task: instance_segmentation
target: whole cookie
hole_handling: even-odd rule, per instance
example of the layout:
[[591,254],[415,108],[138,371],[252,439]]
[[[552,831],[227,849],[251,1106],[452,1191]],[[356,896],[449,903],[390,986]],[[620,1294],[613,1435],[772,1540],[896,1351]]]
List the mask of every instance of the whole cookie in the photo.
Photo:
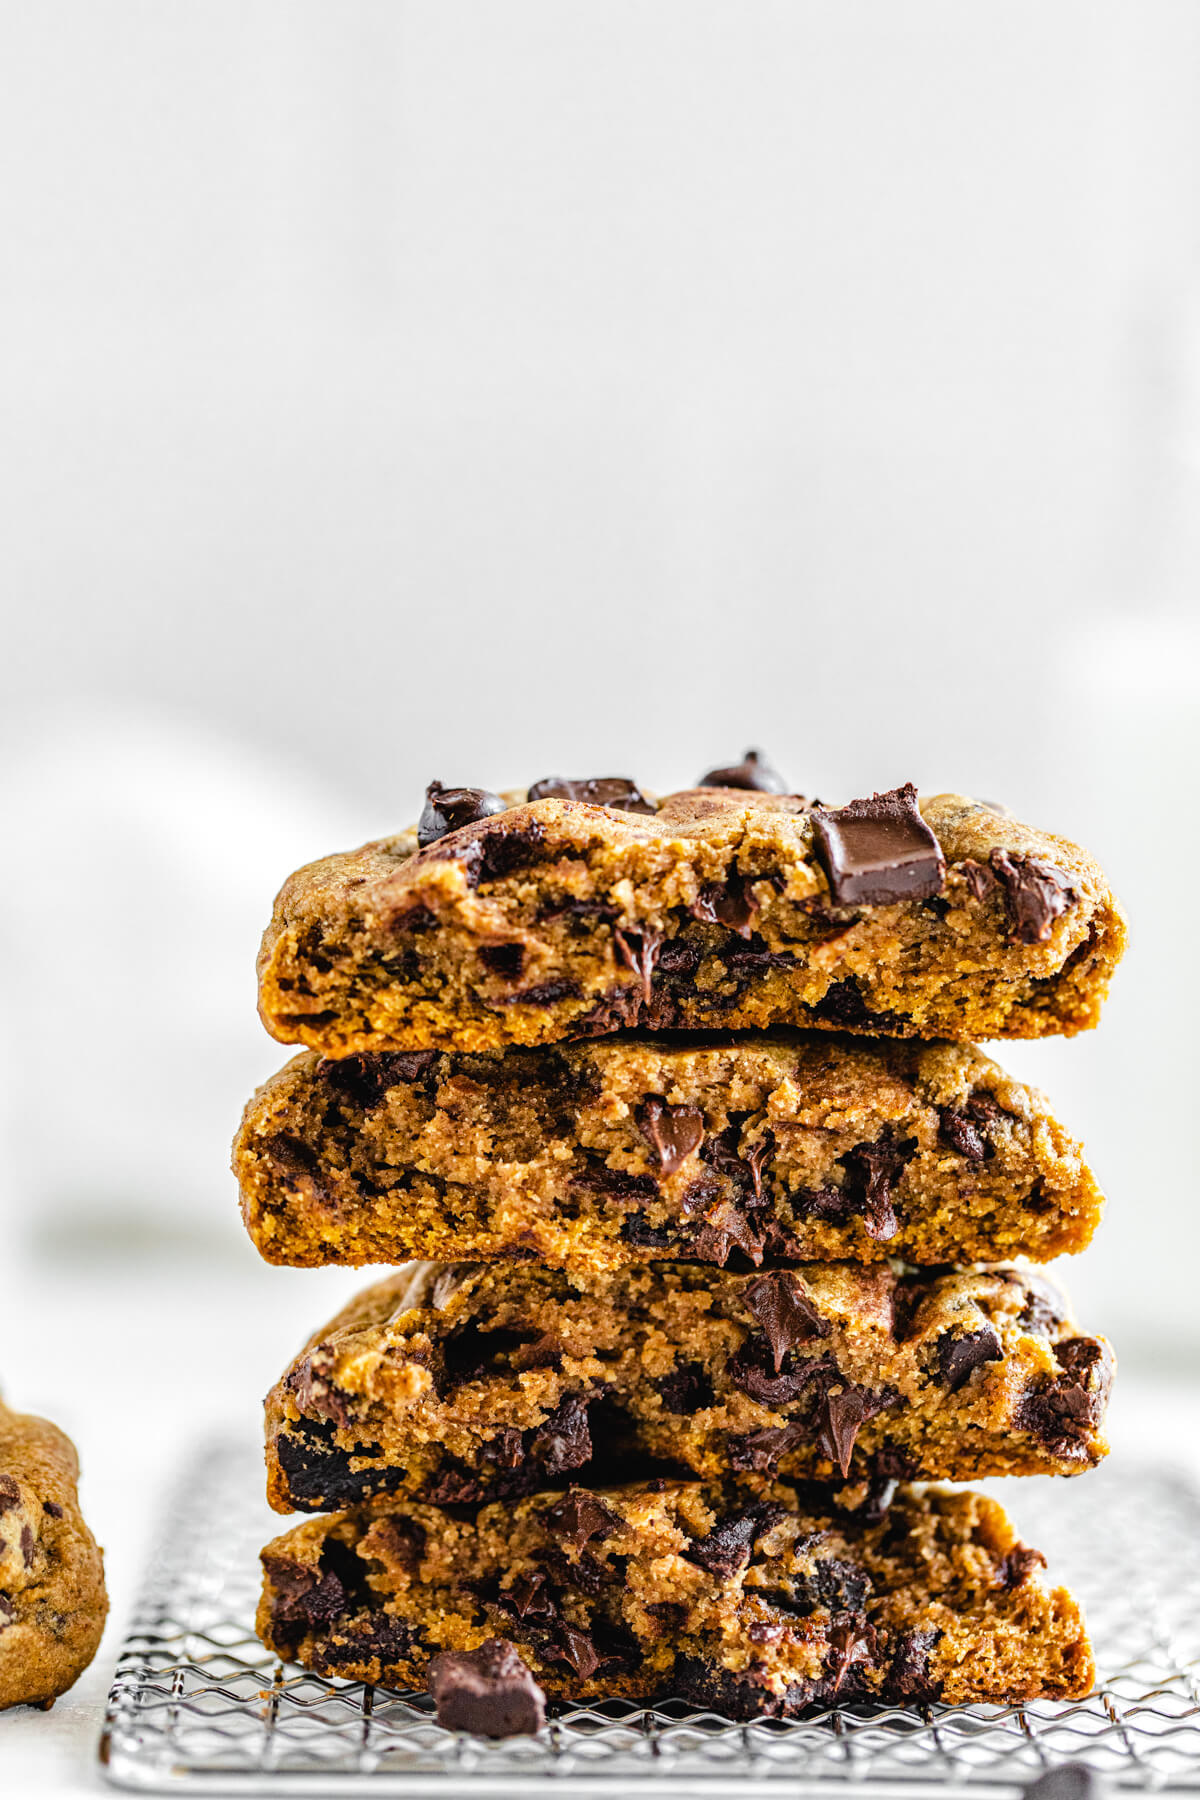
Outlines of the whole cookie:
[[14,1413],[0,1400],[0,1710],[20,1703],[48,1707],[73,1684],[92,1661],[101,1638],[108,1609],[102,1554],[81,1515],[77,1495],[78,1461],[74,1445],[56,1426],[39,1418]]

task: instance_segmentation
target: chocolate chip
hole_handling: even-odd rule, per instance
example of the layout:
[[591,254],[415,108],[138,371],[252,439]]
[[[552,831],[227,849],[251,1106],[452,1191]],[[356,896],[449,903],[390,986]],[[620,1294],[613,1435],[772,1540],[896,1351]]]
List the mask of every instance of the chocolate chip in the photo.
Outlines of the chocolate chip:
[[940,1698],[942,1683],[931,1683],[929,1673],[931,1653],[941,1639],[942,1633],[936,1630],[920,1630],[902,1634],[896,1646],[887,1674],[886,1691],[899,1698],[934,1701]]
[[616,928],[613,932],[614,951],[618,962],[640,979],[645,1004],[649,1005],[652,998],[652,978],[663,940],[659,935],[648,931],[640,933],[631,932]]
[[[536,823],[529,823],[518,827],[487,829],[464,848],[463,856],[474,884],[501,879],[534,862],[541,856],[545,838],[544,828]],[[467,851],[475,853],[468,857]]]
[[43,1502],[43,1512],[52,1518],[59,1519],[63,1518],[64,1514],[64,1509],[56,1502],[47,1500]]
[[781,1458],[800,1445],[810,1441],[811,1434],[807,1425],[794,1422],[781,1427],[766,1427],[752,1433],[730,1438],[727,1445],[731,1467],[737,1471],[775,1474]]
[[1103,1800],[1109,1791],[1108,1786],[1096,1772],[1081,1763],[1068,1763],[1049,1770],[1027,1785],[1023,1792],[1023,1800]]
[[900,1022],[893,1013],[886,1011],[873,1012],[867,1007],[857,982],[853,976],[831,984],[822,999],[811,1009],[815,1016],[842,1029],[865,1029],[880,1034],[886,1034],[890,1026]]
[[817,1427],[816,1443],[818,1450],[839,1468],[844,1479],[848,1476],[857,1436],[864,1423],[896,1402],[899,1397],[892,1389],[875,1392],[848,1383],[840,1392],[824,1392],[818,1402],[816,1417]]
[[727,1580],[737,1574],[748,1564],[754,1544],[785,1512],[781,1505],[757,1504],[730,1515],[713,1526],[705,1536],[692,1539],[682,1553],[686,1558],[722,1580]]
[[563,1538],[579,1552],[593,1538],[606,1539],[622,1523],[618,1515],[595,1495],[585,1489],[571,1488],[564,1499],[546,1511],[543,1517],[545,1525],[557,1535]]
[[520,942],[512,941],[498,944],[482,946],[478,953],[481,964],[491,973],[509,982],[519,979],[524,965],[526,947]]
[[504,1005],[522,1004],[548,1007],[562,1000],[580,998],[581,992],[578,983],[570,978],[557,978],[514,993],[504,997]]
[[696,784],[699,788],[723,788],[755,791],[781,795],[790,791],[783,779],[757,749],[749,749],[740,764],[712,769],[705,773]]
[[498,1601],[518,1619],[555,1619],[558,1612],[557,1604],[548,1583],[548,1577],[543,1571],[535,1570],[518,1576],[509,1588],[498,1595]]
[[313,1193],[317,1199],[328,1201],[330,1196],[324,1180],[321,1161],[311,1146],[292,1133],[278,1132],[262,1140],[261,1149],[278,1167],[291,1184],[305,1180],[311,1183]]
[[853,1666],[872,1661],[875,1653],[876,1637],[874,1629],[862,1619],[848,1616],[839,1619],[830,1625],[827,1635],[830,1652],[828,1670],[834,1695],[840,1690]]
[[1067,910],[1076,897],[1075,891],[1063,871],[1039,859],[994,848],[989,855],[990,866],[1003,888],[1008,921],[1008,940],[1030,945],[1046,941],[1050,936],[1054,920]]
[[0,1476],[0,1516],[20,1503],[20,1488],[15,1478],[9,1474],[3,1472]]
[[[556,1660],[567,1661],[579,1678],[585,1680],[594,1673],[600,1665],[600,1658],[590,1634],[566,1624],[561,1624],[557,1630],[557,1644],[552,1648]],[[547,1646],[546,1654],[551,1654],[551,1648]]]
[[675,1415],[688,1416],[714,1405],[715,1395],[707,1370],[697,1362],[679,1363],[668,1375],[652,1379],[651,1384],[661,1397],[665,1410]]
[[899,1141],[895,1139],[891,1126],[886,1126],[877,1140],[857,1146],[844,1157],[845,1177],[844,1186],[850,1197],[854,1210],[861,1213],[867,1234],[876,1241],[887,1241],[898,1232],[899,1222],[892,1203],[892,1194],[909,1162],[918,1149],[916,1138]]
[[403,1471],[369,1467],[356,1470],[351,1465],[358,1458],[380,1458],[383,1452],[377,1443],[358,1444],[350,1452],[335,1444],[333,1420],[319,1422],[303,1417],[292,1422],[275,1438],[274,1451],[280,1469],[286,1478],[288,1500],[299,1509],[318,1510],[350,1506],[373,1495],[394,1490],[403,1483]]
[[612,777],[571,779],[551,776],[535,782],[528,791],[529,802],[552,798],[571,800],[634,813],[653,814],[657,809],[641,792],[634,782],[626,778]]
[[492,1738],[538,1734],[545,1722],[545,1695],[513,1644],[494,1637],[472,1652],[441,1652],[430,1663],[430,1688],[435,1702],[437,1723],[448,1730],[464,1731]]
[[727,1200],[721,1200],[708,1214],[697,1230],[691,1245],[691,1254],[698,1260],[715,1263],[719,1267],[725,1266],[733,1249],[738,1248],[757,1266],[762,1262],[763,1240],[746,1214]]
[[34,1534],[29,1524],[22,1525],[20,1536],[20,1546],[25,1567],[28,1569],[32,1566],[34,1558],[35,1542]]
[[1086,1436],[1102,1419],[1112,1382],[1112,1361],[1100,1341],[1077,1336],[1054,1346],[1054,1354],[1062,1373],[1059,1378],[1026,1392],[1017,1410],[1015,1421],[1019,1429],[1025,1429],[1040,1437],[1052,1453],[1065,1459],[1087,1461]]
[[752,922],[758,906],[748,879],[733,874],[724,884],[706,884],[689,907],[692,917],[703,923],[719,923],[748,940],[752,934]]
[[479,1453],[481,1458],[502,1469],[513,1470],[521,1466],[526,1459],[522,1432],[514,1427],[499,1427],[489,1440],[480,1445]]
[[1003,1116],[1003,1111],[989,1096],[981,1094],[970,1098],[962,1108],[948,1107],[939,1108],[939,1129],[942,1136],[950,1145],[970,1162],[980,1163],[993,1153],[987,1134],[989,1125],[998,1117]]
[[952,1394],[964,1386],[975,1370],[990,1362],[1001,1360],[1003,1355],[1000,1339],[993,1327],[987,1325],[958,1336],[950,1332],[941,1335],[936,1342],[938,1366],[942,1383]]
[[364,1109],[369,1109],[379,1104],[390,1089],[401,1084],[411,1085],[423,1080],[438,1060],[438,1052],[430,1051],[402,1053],[362,1053],[342,1058],[323,1058],[316,1066],[316,1077],[326,1087]]
[[704,1116],[698,1108],[691,1106],[668,1107],[659,1097],[649,1096],[637,1115],[638,1128],[658,1157],[662,1173],[666,1177],[673,1175],[688,1156],[702,1144],[704,1137]]
[[1015,1589],[1024,1583],[1035,1568],[1046,1566],[1046,1557],[1038,1550],[1019,1543],[1002,1556],[997,1564],[997,1584],[1007,1590]]
[[622,1224],[620,1234],[623,1241],[636,1248],[654,1250],[662,1250],[671,1247],[675,1241],[675,1234],[668,1229],[654,1227],[647,1223],[642,1212],[632,1212],[626,1216]]
[[0,1590],[0,1630],[4,1629],[11,1624],[16,1615],[16,1607],[11,1597],[6,1593]]
[[264,1569],[273,1590],[272,1616],[283,1622],[305,1622],[316,1625],[326,1624],[344,1612],[347,1604],[346,1588],[340,1576],[332,1569],[324,1571],[280,1556],[264,1555],[262,1559]]
[[424,1555],[427,1533],[420,1521],[405,1514],[394,1514],[378,1518],[373,1525],[373,1534],[390,1559],[409,1574],[415,1574]]
[[759,1276],[745,1287],[743,1295],[746,1306],[763,1327],[772,1351],[775,1373],[779,1374],[785,1354],[799,1345],[829,1335],[830,1326],[813,1305],[799,1279],[790,1273],[775,1272]]
[[568,1394],[533,1433],[528,1446],[528,1453],[540,1463],[546,1477],[582,1467],[591,1457],[593,1447],[588,1425],[587,1403],[580,1394]]
[[945,864],[938,841],[917,808],[917,790],[911,783],[896,789],[854,801],[838,810],[813,810],[814,845],[821,860],[835,905],[889,905],[907,899],[923,899],[940,892],[945,882]]
[[1050,1282],[1043,1279],[1030,1270],[1011,1271],[1011,1278],[1024,1292],[1024,1303],[1016,1321],[1020,1326],[1040,1336],[1049,1336],[1066,1318],[1066,1304],[1063,1296]]
[[435,780],[427,786],[425,802],[417,828],[418,845],[424,848],[463,826],[473,823],[506,810],[506,802],[496,794],[479,788],[461,787],[447,788]]
[[726,1372],[731,1382],[761,1404],[776,1407],[793,1403],[817,1380],[837,1373],[835,1365],[829,1357],[796,1360],[788,1355],[782,1371],[770,1372],[771,1353],[765,1339],[757,1334],[745,1342],[727,1362]]

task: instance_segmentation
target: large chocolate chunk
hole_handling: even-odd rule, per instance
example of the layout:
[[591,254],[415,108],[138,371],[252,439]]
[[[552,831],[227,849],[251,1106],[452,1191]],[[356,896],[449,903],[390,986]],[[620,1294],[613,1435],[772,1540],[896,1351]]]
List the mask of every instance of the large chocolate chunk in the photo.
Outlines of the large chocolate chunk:
[[352,1103],[366,1109],[375,1108],[391,1088],[401,1084],[414,1084],[424,1079],[438,1061],[439,1052],[429,1050],[416,1052],[396,1052],[361,1053],[342,1058],[323,1058],[317,1065],[316,1076],[321,1083]]
[[871,1662],[875,1656],[876,1636],[874,1629],[863,1618],[847,1615],[833,1622],[828,1629],[829,1656],[828,1673],[833,1694],[838,1693],[846,1682],[848,1674],[854,1665]]
[[431,1659],[430,1686],[435,1703],[437,1722],[445,1728],[494,1738],[537,1733],[545,1723],[544,1694],[514,1646],[506,1641],[493,1638],[471,1652],[443,1652]]
[[899,1222],[892,1201],[893,1191],[918,1147],[916,1138],[896,1142],[891,1126],[886,1126],[877,1141],[857,1145],[844,1159],[846,1173],[844,1186],[856,1211],[861,1213],[867,1234],[877,1241],[888,1241],[899,1229]]
[[726,1580],[738,1573],[748,1563],[754,1543],[784,1514],[784,1507],[760,1503],[728,1516],[712,1527],[706,1536],[694,1539],[683,1553],[686,1558],[722,1580]]
[[1018,1410],[1017,1425],[1038,1435],[1057,1456],[1085,1458],[1085,1437],[1103,1418],[1112,1382],[1112,1360],[1104,1345],[1096,1339],[1076,1337],[1054,1345],[1054,1355],[1062,1373],[1057,1379],[1025,1395]]
[[593,1446],[588,1424],[587,1403],[580,1394],[568,1394],[532,1434],[527,1452],[541,1463],[547,1477],[580,1467],[591,1459]]
[[1000,1360],[1003,1355],[1000,1339],[993,1327],[986,1325],[973,1331],[958,1336],[948,1332],[939,1337],[936,1345],[939,1373],[943,1384],[952,1394],[963,1387],[975,1370],[989,1362]]
[[825,1391],[818,1402],[816,1443],[819,1451],[839,1468],[844,1479],[848,1477],[856,1439],[863,1424],[895,1403],[899,1397],[893,1389],[874,1392],[848,1383],[838,1392]]
[[938,841],[918,811],[916,787],[909,785],[854,801],[840,810],[813,809],[814,842],[827,877],[833,902],[838,905],[885,905],[908,899],[927,898],[939,893],[944,885],[945,863]]
[[594,1494],[587,1490],[572,1488],[563,1500],[558,1502],[544,1514],[544,1522],[549,1529],[581,1551],[592,1538],[603,1540],[612,1534],[620,1523],[618,1515]]
[[567,799],[635,813],[652,814],[658,809],[641,792],[634,782],[626,778],[612,777],[570,779],[559,777],[548,777],[535,782],[528,791],[528,799],[532,802],[549,798]]
[[748,790],[781,795],[790,791],[781,775],[771,766],[758,749],[749,749],[740,764],[711,769],[701,776],[696,785],[702,788],[722,788]]
[[781,1370],[770,1371],[771,1354],[764,1338],[756,1335],[745,1342],[727,1363],[727,1374],[732,1383],[755,1400],[767,1406],[777,1407],[794,1403],[813,1383],[826,1376],[836,1376],[836,1367],[828,1356],[796,1360],[788,1354]]
[[990,866],[1003,888],[1008,921],[1009,940],[1025,944],[1044,942],[1049,938],[1054,920],[1066,911],[1075,898],[1075,892],[1065,874],[1054,866],[1035,858],[994,848],[989,855]]
[[929,1671],[931,1653],[941,1638],[942,1633],[933,1629],[904,1633],[899,1639],[890,1666],[887,1681],[887,1690],[896,1696],[921,1701],[934,1701],[940,1698],[942,1683],[931,1681]]
[[417,831],[419,847],[424,848],[457,829],[506,810],[506,803],[499,795],[479,788],[463,787],[446,788],[436,780],[429,784]]
[[704,1116],[698,1108],[691,1106],[668,1107],[658,1096],[649,1096],[638,1114],[638,1126],[643,1136],[657,1154],[663,1175],[670,1176],[676,1172],[688,1156],[700,1146],[704,1138]]
[[744,1289],[744,1302],[765,1330],[773,1354],[775,1374],[779,1373],[786,1353],[801,1344],[829,1335],[830,1327],[813,1305],[798,1277],[783,1271],[760,1275]]
[[689,909],[695,919],[704,923],[718,923],[747,939],[753,935],[752,922],[758,907],[749,879],[733,873],[721,884],[707,884],[702,887]]

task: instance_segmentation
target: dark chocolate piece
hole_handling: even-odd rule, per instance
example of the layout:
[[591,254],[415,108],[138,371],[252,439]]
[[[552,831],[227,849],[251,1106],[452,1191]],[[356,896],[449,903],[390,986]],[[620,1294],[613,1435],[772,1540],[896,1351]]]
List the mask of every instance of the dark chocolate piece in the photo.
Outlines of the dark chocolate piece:
[[592,1538],[605,1539],[620,1523],[618,1516],[594,1494],[585,1489],[572,1488],[565,1497],[545,1513],[545,1524],[580,1552]]
[[740,789],[781,795],[790,791],[781,775],[771,766],[757,749],[749,749],[740,764],[712,769],[700,777],[696,787]]
[[638,1114],[639,1130],[658,1156],[663,1176],[669,1176],[675,1173],[689,1154],[700,1146],[704,1138],[704,1118],[699,1109],[691,1106],[668,1107],[659,1097],[649,1096]]
[[945,863],[937,839],[917,810],[917,789],[911,784],[853,802],[838,810],[815,809],[812,814],[815,844],[825,871],[834,903],[840,906],[885,905],[908,899],[924,899],[939,893],[944,885]]
[[1046,1557],[1037,1549],[1018,1543],[1001,1558],[997,1568],[997,1577],[1001,1586],[1010,1590],[1020,1586],[1029,1576],[1035,1567],[1046,1567]]
[[514,1646],[505,1640],[492,1638],[472,1652],[443,1652],[431,1659],[430,1686],[435,1703],[437,1722],[445,1728],[495,1738],[521,1734],[534,1735],[545,1725],[544,1694]]
[[417,830],[419,847],[424,848],[459,828],[507,810],[506,803],[499,795],[480,788],[462,787],[447,788],[435,780],[429,784]]
[[1028,945],[1046,941],[1050,936],[1054,920],[1066,911],[1075,898],[1075,892],[1065,874],[1054,866],[1038,859],[994,848],[989,855],[990,866],[1003,888],[1008,921],[1009,940]]
[[830,1326],[816,1310],[797,1277],[787,1272],[773,1272],[758,1277],[743,1290],[746,1305],[761,1324],[771,1347],[775,1373],[779,1374],[785,1354],[799,1345],[829,1334]]
[[641,792],[634,782],[626,778],[612,777],[570,779],[559,777],[548,777],[535,782],[528,791],[528,800],[532,802],[548,798],[567,799],[634,813],[653,814],[657,809]]
[[939,1372],[943,1383],[951,1393],[957,1392],[968,1380],[976,1369],[989,1362],[1002,1359],[1003,1352],[998,1334],[988,1325],[959,1336],[948,1332],[939,1337],[936,1344]]
[[754,1544],[786,1510],[782,1507],[765,1504],[753,1505],[718,1522],[704,1538],[695,1538],[683,1555],[723,1581],[735,1575],[748,1563]]

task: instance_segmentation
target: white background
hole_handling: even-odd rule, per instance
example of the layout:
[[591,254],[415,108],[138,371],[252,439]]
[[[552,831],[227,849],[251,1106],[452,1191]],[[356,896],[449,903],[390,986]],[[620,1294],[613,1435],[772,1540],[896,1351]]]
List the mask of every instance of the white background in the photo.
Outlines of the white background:
[[[133,1578],[150,1483],[196,1421],[253,1412],[264,1388],[346,1279],[260,1269],[237,1227],[226,1147],[247,1092],[283,1058],[254,1019],[252,957],[276,884],[294,863],[411,820],[429,777],[501,787],[551,773],[627,773],[663,790],[760,742],[798,788],[837,800],[905,780],[984,794],[1100,853],[1133,914],[1135,944],[1098,1035],[999,1053],[1049,1089],[1113,1196],[1101,1238],[1066,1274],[1087,1328],[1109,1331],[1134,1378],[1189,1380],[1199,1359],[1195,952],[1200,428],[1200,10],[1186,1],[897,4],[708,1],[175,5],[43,0],[0,7],[0,747],[9,797],[0,903],[0,1216],[18,1293],[0,1316],[0,1371],[11,1399],[58,1415],[79,1438],[119,1591]],[[55,1717],[19,1727],[36,1756]]]

